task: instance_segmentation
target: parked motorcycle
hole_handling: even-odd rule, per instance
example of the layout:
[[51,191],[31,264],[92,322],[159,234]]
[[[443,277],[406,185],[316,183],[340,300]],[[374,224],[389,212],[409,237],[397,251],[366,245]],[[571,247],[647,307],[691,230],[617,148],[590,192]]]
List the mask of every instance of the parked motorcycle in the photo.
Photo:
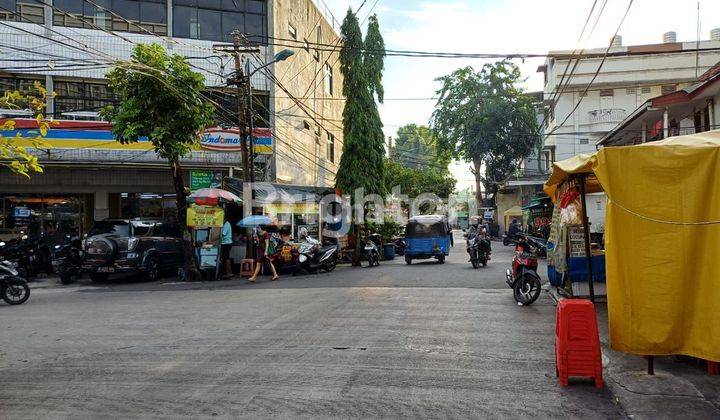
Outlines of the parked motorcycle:
[[395,254],[400,256],[404,256],[406,247],[405,238],[401,236],[400,236],[393,238],[393,242],[395,250]]
[[509,287],[513,289],[515,299],[518,304],[524,306],[530,305],[539,297],[541,290],[541,280],[537,272],[538,263],[537,258],[531,251],[531,247],[525,239],[524,235],[518,235],[518,240],[515,247],[515,252],[512,263],[512,269],[506,270],[506,281]]
[[529,245],[534,249],[534,253],[540,258],[547,258],[547,240],[543,238],[539,237],[531,236],[527,236],[526,238]]
[[485,266],[490,258],[490,242],[485,236],[475,233],[471,233],[467,235],[467,251],[470,257],[470,261],[474,269],[478,269],[480,265]]
[[34,239],[29,239],[27,235],[24,235],[19,238],[6,242],[0,242],[0,258],[11,262],[17,269],[21,277],[30,279],[35,277],[42,272],[49,274],[53,272],[51,260],[51,253],[48,247],[45,243],[42,238]]
[[82,266],[83,254],[81,241],[78,237],[71,238],[68,234],[66,243],[55,245],[55,257],[52,262],[54,268],[58,274],[62,284],[70,284],[82,276]]
[[11,262],[3,259],[0,263],[0,297],[7,303],[11,305],[18,305],[27,301],[30,295],[30,289],[26,280],[20,277],[18,272]]
[[381,239],[379,234],[369,234],[364,242],[363,248],[365,258],[368,262],[368,267],[379,266],[380,256],[379,248],[380,250]]
[[301,269],[311,273],[315,272],[320,269],[326,272],[330,272],[334,270],[337,264],[338,254],[338,245],[331,245],[321,246],[317,243],[308,242],[304,242],[300,244],[299,253],[299,257],[298,257]]

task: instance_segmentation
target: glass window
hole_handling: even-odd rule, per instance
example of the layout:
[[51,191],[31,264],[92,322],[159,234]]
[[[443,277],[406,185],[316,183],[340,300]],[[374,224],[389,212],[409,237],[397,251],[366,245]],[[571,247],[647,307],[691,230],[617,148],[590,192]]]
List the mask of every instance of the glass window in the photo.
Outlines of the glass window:
[[265,1],[247,0],[246,3],[246,12],[252,13],[265,14]]
[[27,0],[25,1],[18,1],[16,8],[16,20],[24,22],[39,23],[41,24],[44,23],[44,5],[39,4],[32,0]]
[[215,11],[203,9],[198,9],[198,16],[199,34],[198,38],[208,40],[215,40],[219,41],[222,40],[221,31],[221,14],[219,11]]
[[164,4],[154,3],[140,2],[140,20],[145,23],[165,23],[167,16],[166,7]]
[[[219,10],[221,9],[223,4],[222,0],[196,0],[197,2],[197,7],[200,8]],[[235,0],[239,3],[242,3],[243,0]],[[230,1],[230,4],[232,4],[232,1]]]
[[249,35],[254,36],[264,36],[265,34],[264,27],[265,29],[264,21],[266,16],[260,15],[246,14],[245,21],[245,30]]
[[192,38],[198,38],[197,23],[197,8],[178,6],[173,8],[173,35],[177,37]]
[[[53,3],[54,8],[59,9],[64,12],[68,13],[77,14],[82,14],[83,10],[83,0],[54,0]],[[0,5],[2,4],[3,0],[0,0]],[[56,11],[55,13],[57,14],[60,12]]]
[[227,11],[238,11],[240,12],[244,11],[243,5],[244,1],[245,0],[222,0],[221,6],[222,10]]
[[240,32],[244,32],[244,17],[242,13],[222,12],[222,28],[225,41],[232,41],[232,32],[237,29]]
[[129,236],[129,226],[127,222],[121,221],[95,221],[87,236],[102,235],[110,234],[120,236]]
[[326,63],[325,66],[325,86],[326,92],[327,94],[332,96],[334,87],[333,84],[334,83],[333,78],[333,71],[332,66]]
[[137,21],[140,17],[140,3],[136,1],[128,0],[113,0],[112,11],[119,15],[128,20],[133,20]]
[[333,134],[328,132],[327,135],[327,142],[326,159],[334,164],[335,138]]

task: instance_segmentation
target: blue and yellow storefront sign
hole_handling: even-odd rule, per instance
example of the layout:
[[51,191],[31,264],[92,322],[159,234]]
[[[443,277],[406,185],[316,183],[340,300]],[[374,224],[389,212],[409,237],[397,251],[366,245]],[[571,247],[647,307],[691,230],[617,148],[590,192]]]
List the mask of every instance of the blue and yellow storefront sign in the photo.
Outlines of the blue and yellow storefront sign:
[[[48,130],[47,135],[42,139],[49,148],[68,149],[104,149],[127,150],[151,150],[152,146],[146,138],[140,138],[137,143],[127,144],[121,144],[116,141],[110,129],[110,124],[106,122],[82,121],[61,121]],[[206,130],[200,137],[196,150],[209,150],[223,152],[236,152],[241,150],[238,129],[224,129],[217,126]],[[0,131],[0,136],[7,138],[20,136],[17,141],[22,146],[32,147],[31,139],[40,136],[38,128],[30,127],[22,121],[15,130],[8,130]],[[271,130],[266,128],[258,128],[254,129],[255,154],[272,154],[273,150]]]

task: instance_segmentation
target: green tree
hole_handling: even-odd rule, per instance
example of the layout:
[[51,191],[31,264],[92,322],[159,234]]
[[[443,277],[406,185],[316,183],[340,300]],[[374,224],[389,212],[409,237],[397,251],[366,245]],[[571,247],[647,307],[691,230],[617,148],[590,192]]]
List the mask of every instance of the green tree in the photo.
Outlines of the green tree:
[[[158,157],[167,160],[171,172],[176,198],[178,221],[182,226],[186,225],[187,194],[180,159],[190,153],[203,129],[212,124],[213,106],[202,97],[201,92],[204,87],[204,76],[191,70],[185,58],[176,54],[168,55],[164,48],[157,44],[139,44],[134,49],[129,64],[115,67],[107,75],[108,85],[120,99],[118,107],[108,106],[102,113],[113,122],[113,133],[119,143],[126,144],[136,143],[141,137],[147,137]],[[186,273],[191,276],[196,273],[188,239],[186,240],[185,265]]]
[[462,68],[436,80],[442,82],[442,88],[437,91],[439,98],[432,117],[432,127],[438,135],[439,147],[449,152],[453,157],[472,162],[476,183],[477,199],[481,201],[481,190],[483,185],[487,195],[494,200],[500,185],[518,168],[520,161],[528,155],[539,141],[536,118],[532,99],[516,86],[521,80],[520,69],[515,65],[505,60],[491,64],[486,64],[478,73],[471,67]]
[[[32,153],[32,149],[46,148],[50,147],[43,140],[51,124],[44,116],[43,111],[48,94],[44,87],[35,80],[32,92],[6,91],[0,97],[0,108],[13,109],[27,109],[33,112],[38,127],[37,131],[31,131],[34,135],[24,136],[19,132],[12,136],[4,136],[0,133],[0,166],[4,166],[14,173],[29,177],[31,172],[41,173],[43,170],[36,156]],[[13,132],[16,126],[14,119],[7,119],[0,122],[0,131]]]
[[455,188],[456,180],[450,175],[449,171],[435,168],[414,168],[408,167],[399,162],[389,160],[386,164],[385,182],[386,188],[389,192],[396,186],[400,187],[401,192],[411,198],[414,198],[423,193],[431,193],[436,195],[441,198],[448,198],[453,192]]
[[341,35],[343,39],[343,46],[340,52],[340,68],[343,75],[343,83],[342,92],[346,99],[343,114],[343,151],[336,177],[336,187],[346,194],[352,194],[356,188],[364,188],[366,194],[379,194],[384,195],[386,191],[383,177],[384,151],[384,136],[380,117],[375,99],[375,95],[380,103],[383,99],[382,76],[384,56],[384,45],[376,15],[370,18],[367,35],[364,42],[357,16],[349,9],[341,28]]
[[450,160],[449,153],[438,149],[438,140],[436,134],[428,127],[422,125],[408,124],[399,128],[394,143],[390,152],[391,159],[409,168],[419,168],[426,169],[431,167],[440,170],[446,170]]

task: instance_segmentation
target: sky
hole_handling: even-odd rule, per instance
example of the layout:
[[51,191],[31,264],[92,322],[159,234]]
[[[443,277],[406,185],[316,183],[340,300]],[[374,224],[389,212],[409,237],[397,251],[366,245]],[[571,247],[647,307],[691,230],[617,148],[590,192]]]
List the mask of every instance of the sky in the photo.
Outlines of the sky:
[[[627,8],[629,0],[609,0],[591,36],[578,43],[578,38],[586,18],[592,7],[593,0],[445,0],[324,0],[338,21],[342,20],[350,6],[354,11],[365,2],[358,15],[362,22],[370,12],[377,14],[387,49],[471,53],[546,53],[552,50],[571,50],[577,47],[598,48],[606,47]],[[385,62],[384,83],[386,102],[379,107],[387,136],[394,136],[398,127],[409,123],[428,124],[435,102],[430,100],[393,100],[405,98],[430,98],[440,86],[434,79],[469,65],[479,70],[486,61],[479,59],[458,59],[387,57]],[[623,45],[660,43],[664,32],[675,31],[679,42],[697,40],[698,0],[635,0],[619,33],[623,39]],[[720,27],[720,0],[700,0],[701,39],[708,39],[710,29]],[[521,69],[524,78],[523,87],[531,92],[543,90],[543,76],[535,70],[545,59],[513,60]],[[458,181],[458,190],[475,184],[467,162],[451,164],[451,171]]]

